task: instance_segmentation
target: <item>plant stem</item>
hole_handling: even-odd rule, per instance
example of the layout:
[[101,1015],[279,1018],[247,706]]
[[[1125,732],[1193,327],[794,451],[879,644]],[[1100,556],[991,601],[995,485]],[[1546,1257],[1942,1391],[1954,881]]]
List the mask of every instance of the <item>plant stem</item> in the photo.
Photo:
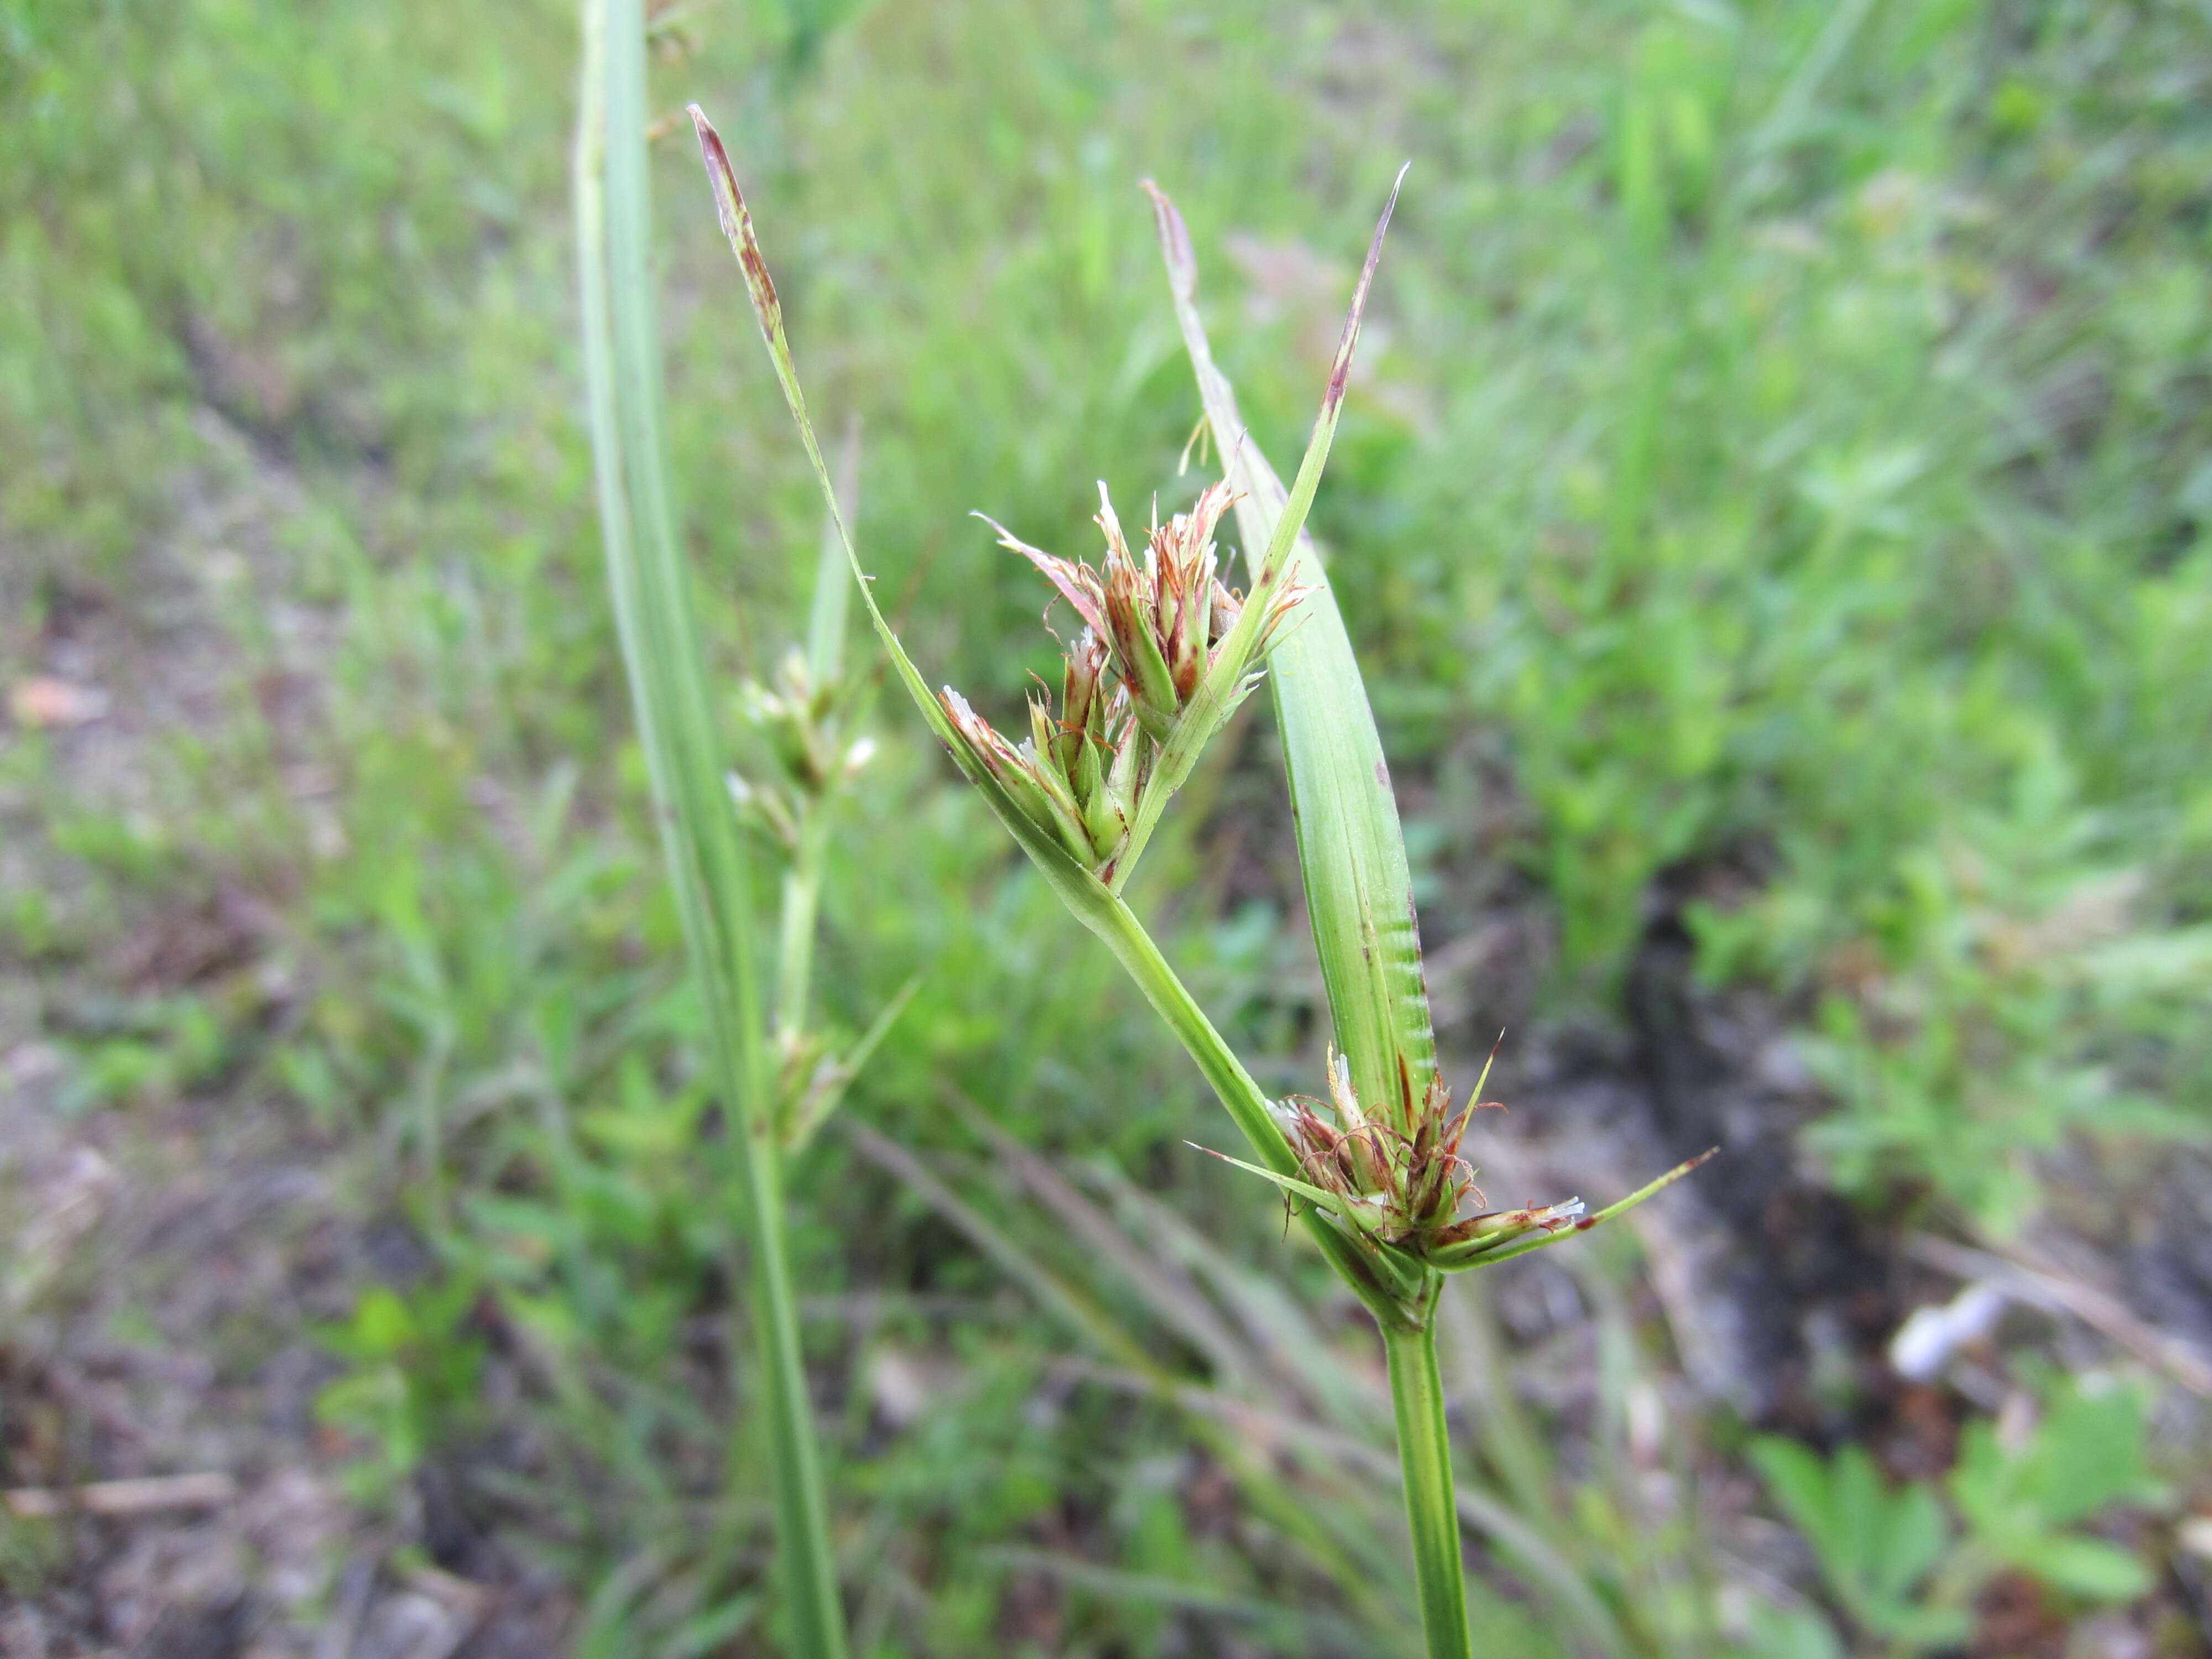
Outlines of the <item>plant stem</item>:
[[[782,885],[777,978],[777,1018],[780,1030],[794,1038],[805,1029],[822,879],[827,859],[830,806],[837,787],[834,774],[819,795],[803,804],[799,842]],[[848,586],[839,520],[825,520],[809,609],[805,654],[811,684],[817,690],[837,684],[842,673],[844,634],[847,627]],[[856,508],[859,446],[857,424],[848,426],[841,455],[836,490],[843,524],[852,524]]]
[[647,273],[649,222],[645,146],[644,23],[639,0],[586,0],[574,187],[590,427],[609,574],[632,701],[647,756],[660,839],[682,921],[687,957],[706,1015],[710,1076],[728,1115],[750,1247],[752,1323],[776,1505],[779,1550],[793,1652],[807,1659],[845,1659],[847,1644],[784,1238],[780,1159],[768,1103],[769,1072],[758,1003],[749,870],[726,790],[670,495],[661,430],[660,348]]
[[[1263,1164],[1281,1175],[1297,1176],[1298,1159],[1269,1110],[1265,1094],[1190,994],[1127,904],[1102,890],[1103,900],[1077,908],[1077,915],[1109,945],[1153,1007],[1183,1044]],[[1409,1285],[1390,1282],[1385,1258],[1358,1245],[1310,1209],[1306,1218],[1310,1232],[1329,1260],[1385,1330],[1413,1328],[1404,1304]]]
[[744,1125],[750,1153],[741,1158],[749,1218],[752,1223],[753,1333],[759,1346],[769,1440],[777,1501],[781,1562],[794,1652],[811,1659],[843,1659],[848,1650],[826,1502],[817,1451],[812,1408],[805,1376],[803,1350],[785,1245],[778,1150],[769,1114],[756,1110]]
[[826,862],[829,817],[827,798],[806,804],[802,809],[799,843],[782,882],[777,970],[777,1025],[779,1033],[795,1038],[805,1030],[822,875]]
[[1431,1316],[1413,1331],[1382,1325],[1424,1632],[1430,1659],[1473,1659],[1444,1399],[1437,1355],[1435,1321]]

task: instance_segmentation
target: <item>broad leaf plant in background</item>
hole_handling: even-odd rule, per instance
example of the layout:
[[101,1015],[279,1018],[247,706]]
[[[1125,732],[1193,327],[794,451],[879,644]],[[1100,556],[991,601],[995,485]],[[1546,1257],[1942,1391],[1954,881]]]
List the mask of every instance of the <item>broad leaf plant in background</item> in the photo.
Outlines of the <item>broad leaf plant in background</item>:
[[[1612,1206],[1589,1213],[1580,1200],[1491,1211],[1460,1148],[1477,1100],[1455,1111],[1453,1090],[1438,1076],[1407,857],[1374,718],[1320,558],[1304,529],[1340,416],[1360,325],[1397,191],[1394,185],[1357,284],[1306,453],[1287,490],[1241,428],[1231,386],[1212,362],[1195,306],[1195,265],[1180,216],[1164,193],[1151,191],[1176,307],[1226,478],[1202,492],[1192,511],[1150,526],[1137,551],[1101,485],[1102,559],[1097,567],[1036,549],[1000,528],[1000,541],[1036,566],[1082,624],[1065,658],[1062,699],[1032,698],[1021,740],[998,732],[951,688],[933,694],[877,605],[856,554],[797,378],[778,296],[725,146],[696,105],[690,108],[722,225],[738,260],[765,343],[872,623],[902,683],[938,738],[1074,915],[1107,944],[1199,1066],[1244,1134],[1257,1163],[1232,1160],[1282,1190],[1332,1264],[1375,1317],[1385,1345],[1425,1642],[1437,1659],[1472,1654],[1435,1320],[1443,1273],[1501,1261],[1589,1230],[1654,1194],[1703,1161],[1693,1158]],[[1121,895],[1168,800],[1271,665],[1307,899],[1339,1042],[1328,1056],[1326,1100],[1269,1100],[1184,987]],[[1249,595],[1224,583],[1213,532],[1233,506],[1246,547]]]

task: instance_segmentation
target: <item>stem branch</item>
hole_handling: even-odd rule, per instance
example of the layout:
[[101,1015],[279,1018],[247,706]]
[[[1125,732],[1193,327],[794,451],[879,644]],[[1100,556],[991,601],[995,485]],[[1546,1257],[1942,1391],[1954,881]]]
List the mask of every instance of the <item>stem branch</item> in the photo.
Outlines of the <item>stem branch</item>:
[[[1174,1031],[1238,1126],[1261,1162],[1279,1174],[1295,1177],[1301,1172],[1297,1155],[1268,1109],[1266,1096],[1174,972],[1135,916],[1118,896],[1105,895],[1103,902],[1092,902],[1075,910],[1079,918],[1109,946],[1155,1010]],[[1413,1328],[1405,1306],[1406,1292],[1416,1286],[1390,1283],[1384,1258],[1346,1236],[1310,1206],[1305,1218],[1310,1231],[1330,1261],[1386,1332]]]

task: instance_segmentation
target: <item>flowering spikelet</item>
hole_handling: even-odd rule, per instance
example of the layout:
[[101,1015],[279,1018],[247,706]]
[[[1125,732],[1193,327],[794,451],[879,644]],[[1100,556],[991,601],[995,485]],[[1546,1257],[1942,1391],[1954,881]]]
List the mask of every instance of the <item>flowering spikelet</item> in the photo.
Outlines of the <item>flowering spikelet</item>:
[[739,685],[735,704],[741,720],[762,736],[771,765],[768,773],[750,778],[732,770],[726,780],[740,812],[765,829],[788,850],[797,850],[800,820],[808,810],[848,781],[871,760],[876,749],[872,738],[848,738],[844,733],[849,688],[842,683],[817,684],[804,653],[794,647],[786,653],[768,685],[747,679]]
[[1328,1101],[1295,1097],[1275,1106],[1276,1115],[1299,1158],[1304,1181],[1335,1196],[1383,1241],[1421,1257],[1495,1235],[1498,1242],[1534,1230],[1556,1231],[1571,1225],[1584,1208],[1580,1200],[1515,1212],[1486,1212],[1486,1201],[1459,1147],[1476,1104],[1455,1116],[1450,1088],[1434,1079],[1417,1097],[1410,1068],[1401,1065],[1399,1097],[1370,1107],[1356,1094],[1348,1060],[1332,1047],[1328,1053]]
[[1279,580],[1265,586],[1254,625],[1240,630],[1246,601],[1222,582],[1213,532],[1237,496],[1224,481],[1206,489],[1192,509],[1151,529],[1139,551],[1133,550],[1102,482],[1097,522],[1108,544],[1100,567],[1053,555],[1023,542],[990,520],[1005,546],[1028,559],[1075,611],[1084,628],[1066,654],[1060,707],[1055,714],[1048,693],[1030,702],[1028,737],[1018,744],[996,730],[948,686],[939,698],[970,766],[988,773],[1027,816],[1102,879],[1114,877],[1157,775],[1160,754],[1176,737],[1201,694],[1213,690],[1209,719],[1222,720],[1256,680],[1255,670],[1305,590]]
[[[1401,1062],[1397,1097],[1373,1104],[1358,1099],[1347,1059],[1330,1047],[1327,1102],[1294,1096],[1271,1108],[1299,1161],[1299,1179],[1291,1181],[1233,1159],[1293,1194],[1320,1204],[1358,1234],[1445,1271],[1482,1265],[1547,1243],[1554,1236],[1586,1230],[1645,1199],[1704,1162],[1711,1152],[1687,1161],[1607,1210],[1591,1216],[1581,1199],[1491,1211],[1460,1146],[1474,1112],[1499,1103],[1484,1101],[1454,1114],[1451,1091],[1437,1079],[1416,1096],[1411,1068]],[[1490,1068],[1486,1061],[1474,1091],[1479,1096]]]

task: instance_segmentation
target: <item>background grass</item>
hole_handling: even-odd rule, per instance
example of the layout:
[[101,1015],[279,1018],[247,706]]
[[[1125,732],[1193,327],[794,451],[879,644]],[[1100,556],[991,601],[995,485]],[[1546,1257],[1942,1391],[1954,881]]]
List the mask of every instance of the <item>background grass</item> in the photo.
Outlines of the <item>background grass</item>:
[[[1315,517],[1365,665],[1407,811],[1432,951],[1509,917],[1511,946],[1455,999],[1446,1049],[1466,1058],[1505,1020],[1615,1047],[1638,953],[1686,946],[1705,995],[1794,1031],[1822,1109],[1795,1143],[1803,1167],[1899,1237],[2035,1238],[2198,1167],[2212,1077],[2212,26],[2181,3],[745,6],[664,14],[655,100],[714,113],[746,173],[811,391],[864,424],[859,541],[917,657],[980,705],[1011,708],[1030,669],[1036,586],[966,514],[979,507],[1048,548],[1089,547],[1094,480],[1182,505],[1175,461],[1196,414],[1135,179],[1174,192],[1198,238],[1213,336],[1262,442],[1293,454],[1389,173],[1415,158],[1381,281],[1363,368]],[[579,1654],[750,1643],[765,1534],[743,1433],[722,1454],[725,1218],[685,1152],[714,1127],[691,1059],[696,1014],[647,835],[592,520],[574,329],[565,174],[574,20],[564,5],[0,4],[0,663],[9,682],[98,682],[105,718],[46,730],[19,708],[0,750],[0,1045],[56,1059],[50,1109],[118,1123],[195,1102],[319,1147],[358,1216],[402,1217],[431,1265],[382,1290],[347,1289],[324,1409],[368,1512],[405,1515],[427,1465],[490,1468],[481,1502],[499,1547],[550,1571]],[[878,1654],[1304,1650],[1389,1620],[1391,1500],[1353,1472],[1223,1471],[1191,1415],[1140,1391],[1071,1379],[1066,1319],[1011,1291],[944,1206],[835,1133],[793,1171],[859,1628]],[[1182,1150],[1218,1138],[1195,1083],[1097,951],[1003,850],[911,722],[889,710],[828,884],[825,998],[832,1018],[863,1025],[910,975],[923,985],[846,1112],[931,1160],[980,1222],[1021,1237],[1173,1374],[1297,1408],[1355,1437],[1372,1404],[1357,1324],[1322,1324],[1330,1375],[1279,1376],[1295,1338],[1264,1272],[1320,1290],[1265,1201]],[[680,128],[657,148],[672,443],[716,657],[733,688],[799,634],[817,512]],[[1589,1452],[1516,1487],[1511,1444],[1485,1441],[1483,1473],[1540,1525],[1562,1508],[1624,1651],[1816,1653],[1877,1640],[1825,1553],[1785,1559],[1804,1598],[1715,1561],[1705,1515],[1754,1504],[1741,1423],[1679,1389],[1663,1419],[1686,1476],[1668,1526],[1642,1518],[1601,1451],[1608,1427],[1540,1401],[1529,1434]],[[1153,853],[1140,902],[1176,917],[1174,953],[1275,1086],[1312,1088],[1319,1008],[1261,714]],[[1205,1306],[1180,1327],[1158,1285],[1072,1248],[1067,1200],[994,1150],[959,1103],[1079,1172],[1109,1214]],[[2057,1653],[2116,1599],[2161,1652],[2190,1652],[2188,1573],[2131,1532],[2149,1577],[2103,1595],[2027,1566]],[[1674,1374],[1632,1259],[1577,1279],[1602,1401]],[[1505,1551],[1480,1614],[1527,1650],[1614,1638],[1559,1632]],[[1132,1182],[1205,1224],[1243,1276],[1201,1283]],[[1302,1536],[1268,1481],[1338,1483],[1318,1535]],[[2187,1500],[2203,1422],[2161,1428],[2155,1461]],[[1850,1384],[1820,1431],[1848,1437],[1868,1409]]]

